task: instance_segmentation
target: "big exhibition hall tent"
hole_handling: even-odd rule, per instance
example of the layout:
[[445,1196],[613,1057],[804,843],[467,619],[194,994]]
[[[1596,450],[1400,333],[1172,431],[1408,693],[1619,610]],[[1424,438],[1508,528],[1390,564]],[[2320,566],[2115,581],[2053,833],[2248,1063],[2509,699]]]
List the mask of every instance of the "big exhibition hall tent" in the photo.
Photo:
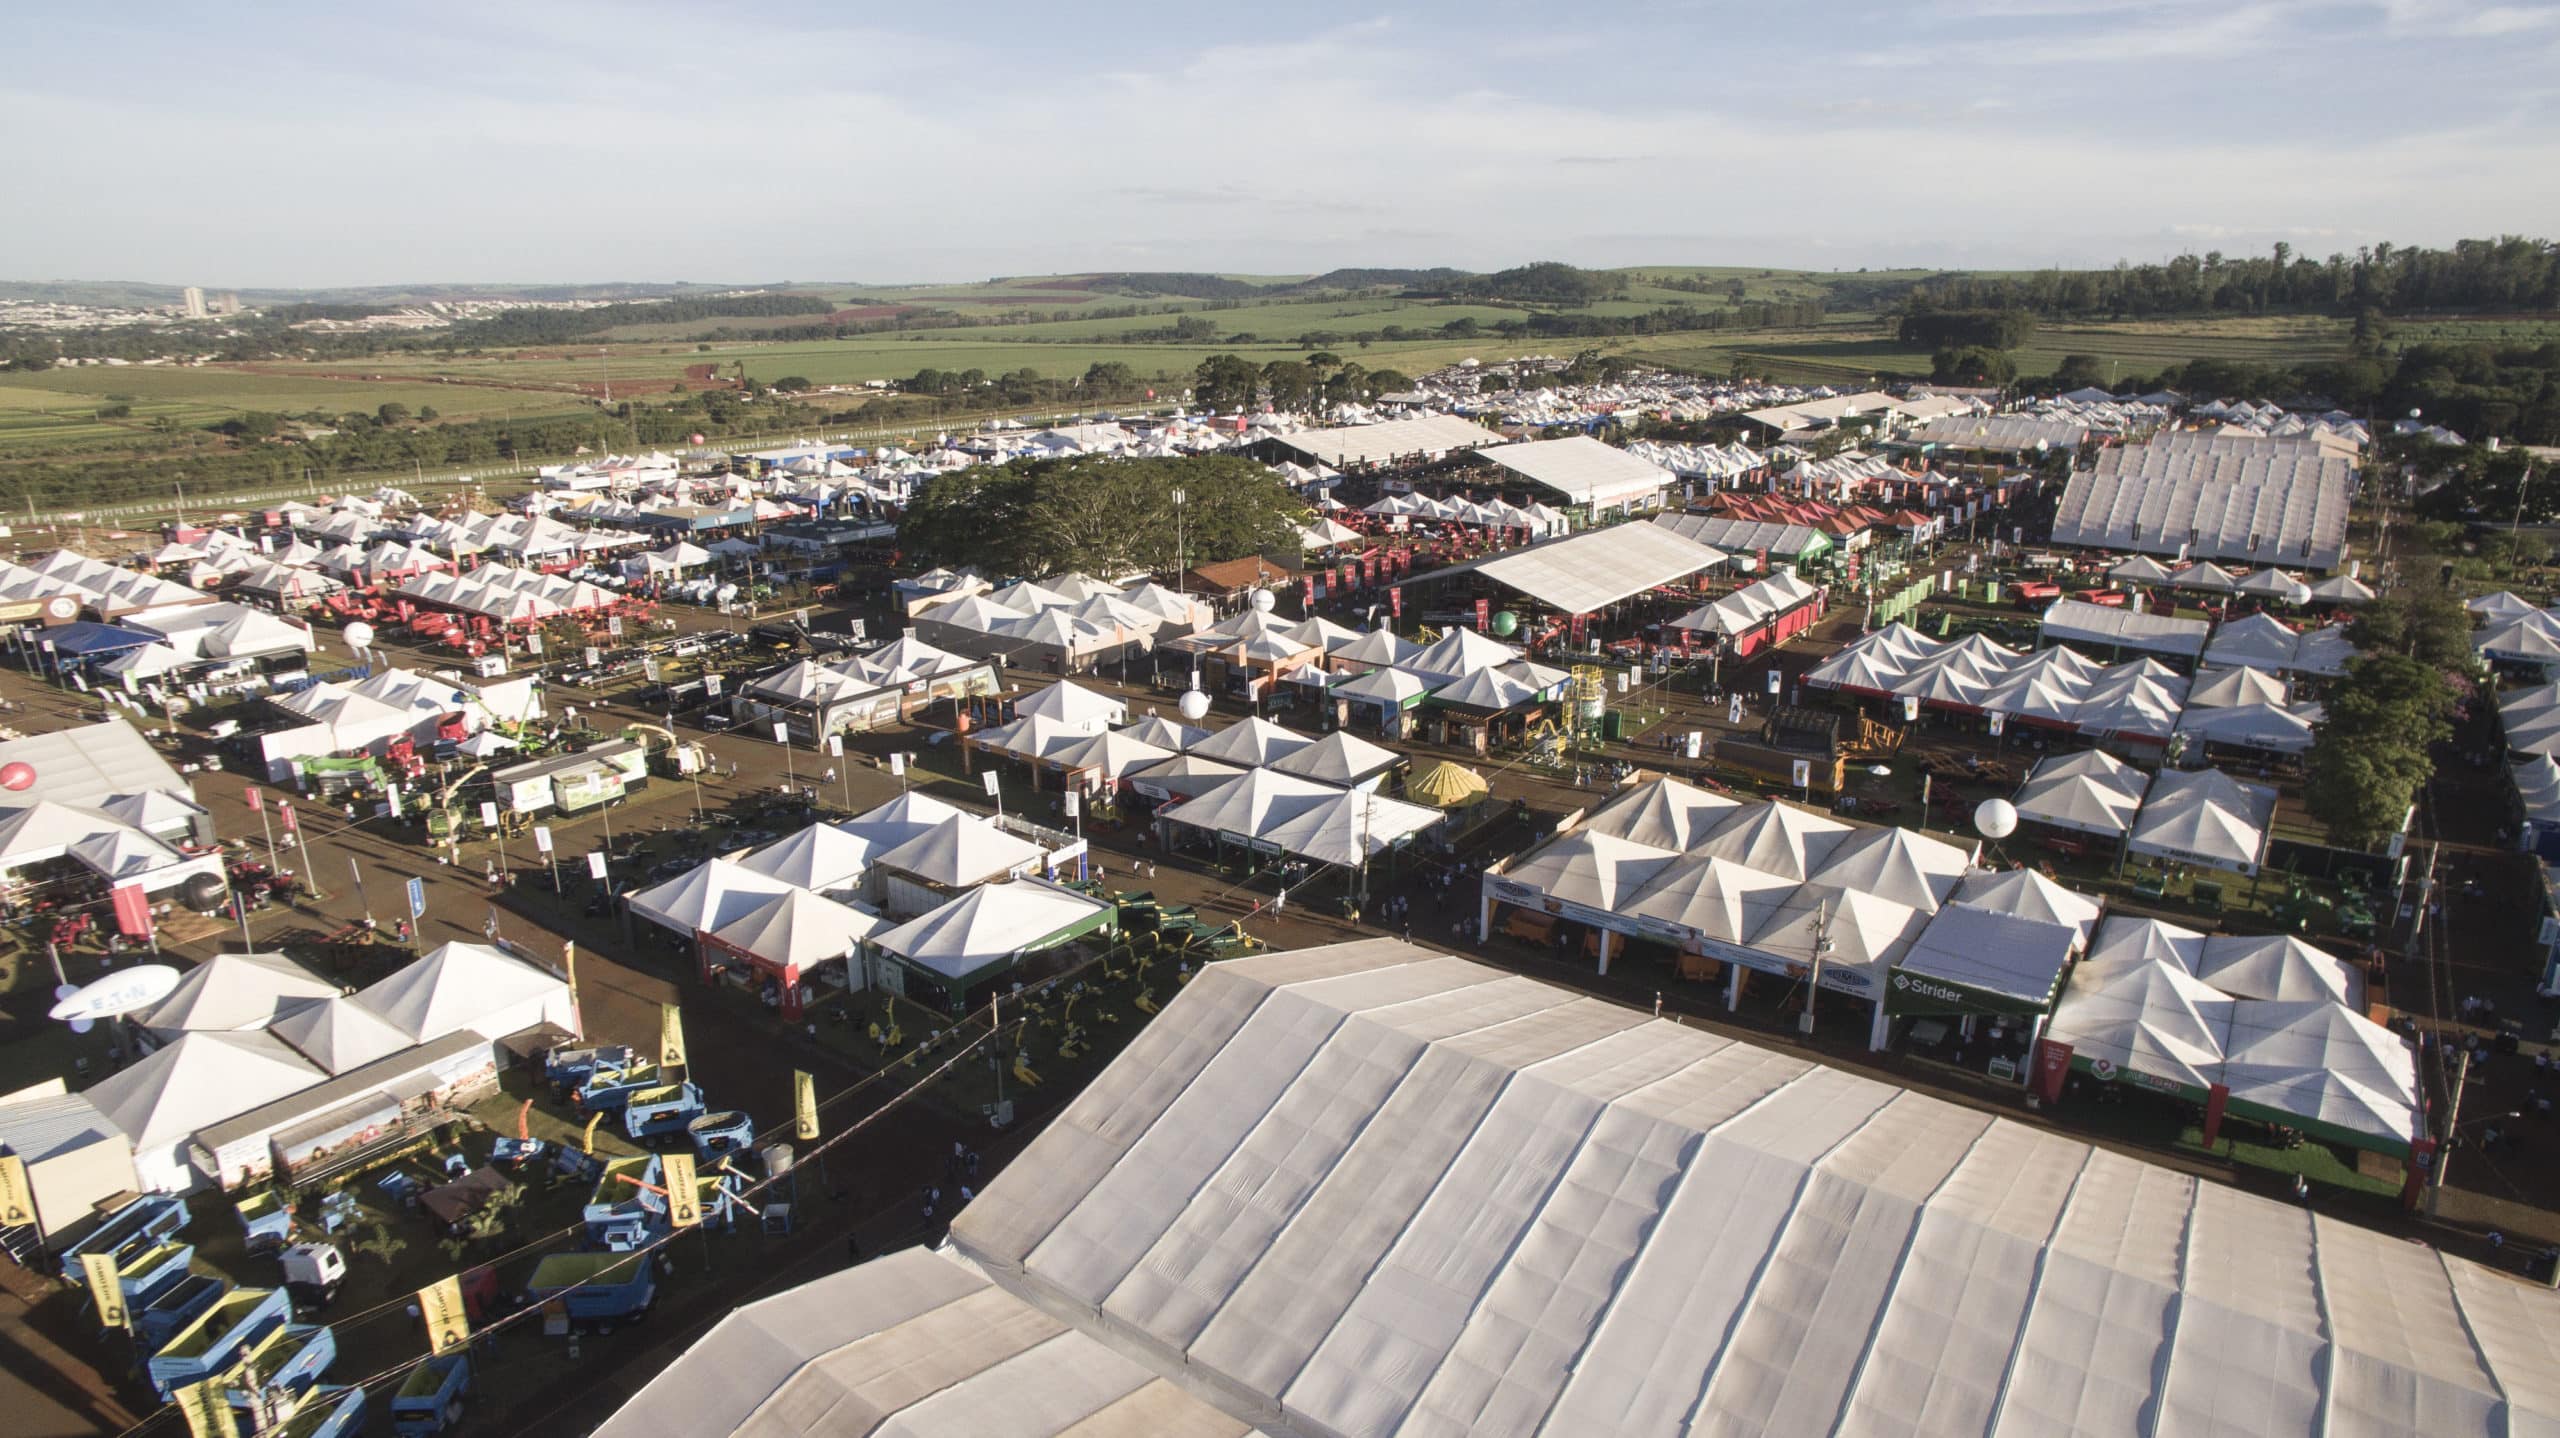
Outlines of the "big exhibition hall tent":
[[[1976,1111],[1393,940],[1366,941],[1210,964],[951,1226],[951,1246],[1011,1296],[1255,1428],[1280,1435],[1599,1435],[1631,1433],[1981,1435],[2501,1434],[2545,1431],[2560,1414],[2560,1297],[2434,1250]],[[644,1395],[608,1426],[611,1433],[1082,1432],[1066,1414],[1034,1412],[1037,1384],[971,1387],[965,1378],[1024,1345],[997,1317],[927,1346],[947,1407],[890,1429],[852,1386],[902,1362],[897,1313],[872,1326],[758,1322],[752,1359]]]

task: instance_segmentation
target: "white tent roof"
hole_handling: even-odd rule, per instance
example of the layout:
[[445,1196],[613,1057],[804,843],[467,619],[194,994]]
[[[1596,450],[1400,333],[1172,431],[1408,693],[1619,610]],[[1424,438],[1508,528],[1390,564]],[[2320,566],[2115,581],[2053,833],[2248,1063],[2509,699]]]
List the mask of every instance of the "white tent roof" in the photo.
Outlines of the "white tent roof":
[[2292,1002],[2319,999],[2360,1013],[2364,1005],[2365,979],[2346,962],[2289,934],[2267,935],[2215,935],[2204,939],[2194,973],[2213,987],[2236,998]]
[[1151,714],[1118,732],[1129,738],[1177,752],[1187,751],[1191,746],[1210,736],[1211,731]]
[[2190,708],[2229,707],[2244,705],[2284,705],[2289,697],[2288,685],[2267,669],[2254,667],[2241,667],[2206,671],[2198,676],[2189,691],[2186,702]]
[[633,913],[689,938],[697,931],[717,931],[771,898],[788,891],[793,886],[785,880],[752,870],[729,858],[715,857],[661,884],[631,893],[626,902]]
[[763,960],[807,973],[823,963],[848,957],[863,938],[880,928],[883,921],[874,914],[803,889],[795,889],[771,899],[715,932],[715,937]]
[[1171,758],[1176,751],[1139,738],[1130,730],[1106,732],[1077,740],[1049,751],[1046,756],[1050,761],[1070,769],[1094,769],[1105,779],[1116,780],[1128,771]]
[[2531,759],[2511,765],[2511,772],[2526,818],[2533,823],[2546,826],[2560,825],[2560,763],[2547,752],[2537,752]]
[[83,1094],[141,1150],[170,1144],[206,1127],[299,1092],[324,1080],[327,1074],[283,1042],[263,1031],[193,1031],[85,1090]]
[[1510,444],[1485,451],[1482,458],[1560,494],[1572,503],[1606,505],[1655,496],[1674,481],[1671,473],[1659,465],[1585,435],[1560,439]]
[[2131,827],[2150,779],[2146,774],[2099,750],[2092,749],[2042,760],[2016,794],[2014,804],[2021,818],[2078,832],[2120,836]]
[[1601,910],[1618,910],[1656,875],[1680,857],[1679,853],[1577,827],[1521,859],[1504,876],[1516,883],[1534,887],[1547,896]]
[[824,892],[853,885],[867,868],[875,849],[869,841],[835,825],[817,824],[730,859],[740,868],[764,875],[796,888]]
[[2076,948],[2085,948],[2102,914],[2101,902],[2064,887],[2033,869],[1970,870],[1960,882],[1951,902],[2071,927],[2076,935]]
[[1442,821],[1444,814],[1439,808],[1385,798],[1370,792],[1339,792],[1293,814],[1275,814],[1254,837],[1291,854],[1324,864],[1357,865],[1377,856],[1401,841]]
[[1356,640],[1332,652],[1332,658],[1336,661],[1385,667],[1403,664],[1422,652],[1422,647],[1398,637],[1391,629],[1381,628],[1361,636]]
[[1125,721],[1127,705],[1121,700],[1096,693],[1066,681],[1061,681],[1019,701],[1015,711],[1019,716],[1047,718],[1077,733],[1090,735]]
[[2324,997],[2301,1001],[2254,1001],[2235,1004],[2223,1081],[2230,1089],[2232,1099],[2389,1141],[2405,1143],[2413,1137],[2419,1101],[2415,1054],[2399,1037]]
[[901,845],[953,818],[966,816],[966,811],[916,790],[908,790],[896,799],[841,823],[838,827],[871,843],[876,852]]
[[1255,1431],[1146,1367],[991,1284],[980,1270],[955,1252],[907,1248],[732,1310],[596,1430],[596,1438],[815,1438],[879,1438],[933,1432],[1000,1431],[1010,1438],[1242,1438]]
[[2176,732],[2193,735],[2211,742],[2284,753],[2301,753],[2314,743],[2314,727],[2324,715],[2323,705],[2309,704],[2288,707],[2269,703],[2245,703],[2222,707],[2188,708],[2179,718]]
[[1038,863],[1046,852],[1038,845],[997,828],[992,822],[977,816],[957,815],[876,856],[873,863],[948,888],[987,882]]
[[2250,873],[2254,870],[2264,849],[2276,799],[2273,791],[2239,783],[2218,770],[2187,771],[2165,770],[2156,777],[2128,841],[2132,850]]
[[1971,864],[1972,855],[1953,845],[1906,828],[1880,827],[1855,832],[1830,849],[1810,876],[1811,880],[1876,895],[1922,911],[1935,911],[1954,889]]
[[[1200,1394],[1286,1434],[1894,1431],[1904,1435],[2318,1431],[2339,1418],[2370,1432],[2506,1433],[2555,1410],[2545,1332],[2560,1299],[2397,1240],[1988,1115],[1403,944],[1370,941],[1211,965],[952,1225],[952,1243],[1010,1290]],[[793,1404],[792,1435],[843,1410]]]
[[1522,656],[1520,651],[1469,628],[1454,627],[1438,640],[1408,658],[1400,667],[1435,680],[1456,679],[1480,670],[1495,668],[1519,660]]
[[1258,716],[1236,722],[1206,739],[1194,742],[1187,751],[1194,756],[1247,766],[1267,765],[1296,752],[1314,742],[1309,738]]
[[447,942],[360,992],[356,997],[416,1043],[427,1043],[464,1029],[474,1029],[495,1040],[513,1029],[493,1033],[481,1027],[529,1002],[558,1000],[564,1018],[569,997],[565,981],[495,948],[475,943]]
[[1738,800],[1666,776],[1630,787],[1593,811],[1578,828],[1673,851],[1685,851],[1743,806]]
[[960,979],[1088,921],[1111,905],[1044,882],[1028,879],[980,885],[918,918],[874,934],[870,941],[878,947],[949,978]]
[[2053,1012],[2046,1036],[2072,1047],[2074,1057],[2200,1090],[2219,1082],[2234,1001],[2177,966],[2161,961],[2101,965],[2093,960],[2083,964]]
[[276,1020],[266,1031],[279,1037],[314,1064],[333,1075],[343,1074],[413,1046],[411,1037],[356,998],[341,996],[307,1004]]
[[1808,879],[1839,843],[1857,830],[1855,826],[1780,801],[1772,800],[1737,808],[1692,847],[1692,852],[1721,857],[1799,882]]
[[1277,771],[1335,784],[1348,786],[1381,773],[1402,762],[1403,755],[1338,729],[1273,761],[1270,766]]
[[339,995],[340,987],[312,973],[283,953],[220,953],[185,972],[171,992],[153,1006],[132,1016],[140,1026],[164,1038],[185,1031],[224,1031],[263,1028],[300,1006]]
[[1973,904],[1953,903],[1941,909],[1895,966],[1898,979],[1902,973],[1944,980],[2031,1003],[2041,1003],[2053,995],[2081,938],[2072,926]]

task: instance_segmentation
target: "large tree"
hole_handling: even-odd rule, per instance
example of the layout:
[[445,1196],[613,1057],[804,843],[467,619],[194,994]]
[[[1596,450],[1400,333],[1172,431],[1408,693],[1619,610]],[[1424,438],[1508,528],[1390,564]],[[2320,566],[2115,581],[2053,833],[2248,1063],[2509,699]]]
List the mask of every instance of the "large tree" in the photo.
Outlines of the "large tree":
[[1247,409],[1258,401],[1264,373],[1250,361],[1234,354],[1220,354],[1208,357],[1198,366],[1193,379],[1194,399],[1200,406],[1215,411]]
[[2357,657],[2332,695],[2309,752],[2305,797],[2310,810],[2342,840],[2370,847],[2397,831],[2432,770],[2431,746],[2449,737],[2452,690],[2439,670],[2402,653],[2379,653]]
[[918,492],[900,524],[900,545],[909,557],[922,563],[975,566],[990,576],[1033,577],[1072,571],[1108,576],[1139,572],[1171,572],[1182,559],[1194,564],[1268,552],[1295,555],[1298,525],[1307,515],[1303,502],[1266,468],[1237,456],[1219,455],[1136,459],[1082,457],[970,468],[934,477]]

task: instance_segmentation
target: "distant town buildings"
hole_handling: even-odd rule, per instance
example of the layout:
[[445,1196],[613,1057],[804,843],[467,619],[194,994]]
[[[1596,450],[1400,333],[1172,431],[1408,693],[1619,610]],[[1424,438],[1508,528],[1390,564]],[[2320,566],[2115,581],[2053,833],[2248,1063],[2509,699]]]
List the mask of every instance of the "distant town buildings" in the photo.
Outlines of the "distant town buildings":
[[182,305],[186,317],[193,319],[205,318],[207,314],[206,300],[201,287],[189,286],[182,291]]

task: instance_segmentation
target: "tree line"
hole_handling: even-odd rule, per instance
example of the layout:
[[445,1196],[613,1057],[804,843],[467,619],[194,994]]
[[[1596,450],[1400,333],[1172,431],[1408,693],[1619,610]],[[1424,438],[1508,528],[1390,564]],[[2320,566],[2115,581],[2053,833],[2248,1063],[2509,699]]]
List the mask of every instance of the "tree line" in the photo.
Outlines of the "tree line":
[[2023,274],[1949,274],[1918,282],[1903,301],[1906,312],[2023,310],[2050,317],[2123,317],[2316,311],[2341,314],[2371,309],[2387,315],[2430,310],[2547,310],[2560,306],[2560,246],[2543,238],[2466,239],[2441,249],[2382,243],[2316,260],[2279,241],[2265,255],[2186,254],[2161,263],[2118,263],[2109,269],[2041,271]]

